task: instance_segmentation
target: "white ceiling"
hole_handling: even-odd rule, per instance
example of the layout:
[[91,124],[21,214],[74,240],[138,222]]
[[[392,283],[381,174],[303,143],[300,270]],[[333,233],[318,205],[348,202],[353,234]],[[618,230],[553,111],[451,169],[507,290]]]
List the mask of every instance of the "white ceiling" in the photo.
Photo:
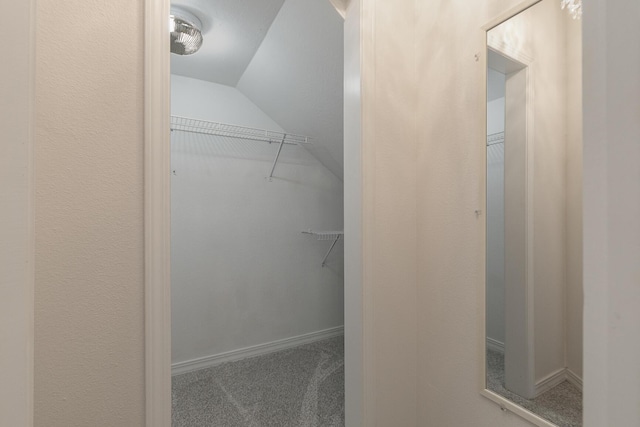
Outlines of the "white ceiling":
[[[203,47],[194,55],[184,56],[172,55],[171,73],[236,87],[286,131],[311,137],[313,143],[309,150],[320,162],[342,180],[343,172],[343,18],[336,9],[337,0],[176,0],[173,4],[181,4],[203,21]],[[216,37],[226,41],[222,44]]]
[[172,6],[179,6],[194,14],[202,21],[204,42],[200,50],[194,54],[187,56],[171,55],[171,73],[236,87],[239,80],[258,49],[285,0],[172,0]]

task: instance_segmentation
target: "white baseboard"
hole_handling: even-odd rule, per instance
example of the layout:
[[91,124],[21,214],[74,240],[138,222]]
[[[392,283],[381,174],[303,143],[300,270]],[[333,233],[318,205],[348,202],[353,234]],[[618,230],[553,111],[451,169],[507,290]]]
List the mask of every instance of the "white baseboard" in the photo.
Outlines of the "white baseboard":
[[496,351],[503,354],[505,350],[504,343],[501,342],[492,338],[487,337],[486,340],[486,348],[490,350]]
[[582,392],[583,388],[583,382],[582,378],[575,374],[574,372],[567,368],[566,371],[566,377],[567,381],[574,385],[576,387]]
[[535,383],[534,397],[537,397],[543,393],[564,382],[567,378],[566,372],[566,368],[562,368],[551,374],[539,381]]
[[172,376],[215,366],[223,363],[271,353],[339,336],[344,334],[344,326],[324,330],[275,341],[204,357],[172,364],[171,368]]
[[541,380],[536,383],[534,395],[536,397],[565,381],[567,381],[577,387],[581,392],[583,388],[582,385],[583,383],[581,378],[568,368],[562,368]]

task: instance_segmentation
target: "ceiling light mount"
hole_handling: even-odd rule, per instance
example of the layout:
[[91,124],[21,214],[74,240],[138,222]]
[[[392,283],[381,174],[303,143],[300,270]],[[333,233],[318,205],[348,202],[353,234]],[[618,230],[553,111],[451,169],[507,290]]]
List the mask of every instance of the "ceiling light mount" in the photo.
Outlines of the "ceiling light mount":
[[172,53],[183,55],[189,55],[198,51],[203,43],[202,30],[202,23],[194,14],[178,7],[172,6],[169,21],[169,27],[171,39],[170,45]]

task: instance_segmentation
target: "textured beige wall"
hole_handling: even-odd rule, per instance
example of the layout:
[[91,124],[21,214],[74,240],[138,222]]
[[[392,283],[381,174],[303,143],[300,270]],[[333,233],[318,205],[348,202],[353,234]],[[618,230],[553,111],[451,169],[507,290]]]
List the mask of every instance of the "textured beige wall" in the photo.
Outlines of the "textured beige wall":
[[40,427],[142,426],[144,422],[143,241],[143,76],[143,1],[61,1],[43,0],[37,2],[36,123],[36,177],[35,412],[35,425]]
[[416,288],[417,272],[416,200],[417,192],[416,147],[417,106],[415,54],[415,4],[411,1],[362,0],[362,106],[363,258],[365,405],[366,413],[363,426],[409,426],[417,424],[417,379],[415,374],[418,365],[416,341],[417,323]]

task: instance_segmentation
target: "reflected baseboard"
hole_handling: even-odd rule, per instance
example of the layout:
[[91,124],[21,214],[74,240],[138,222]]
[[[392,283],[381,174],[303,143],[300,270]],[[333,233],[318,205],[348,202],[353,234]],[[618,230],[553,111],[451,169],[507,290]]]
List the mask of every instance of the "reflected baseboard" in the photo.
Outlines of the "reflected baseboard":
[[567,381],[569,382],[577,388],[582,392],[583,390],[583,381],[581,377],[580,377],[571,370],[567,368],[566,371]]
[[[562,368],[535,383],[534,398],[555,387],[565,381],[567,381],[582,392],[583,388],[583,379],[568,368]],[[504,355],[505,349],[504,343],[488,337],[486,339],[486,349],[489,351],[493,351]]]
[[534,394],[534,398],[537,397],[567,380],[567,368],[562,368],[551,374],[541,380],[536,382],[535,387]]
[[487,337],[486,340],[486,348],[489,350],[495,351],[504,354],[504,350],[505,348],[504,343],[499,341],[492,338]]
[[562,368],[537,382],[535,386],[534,397],[537,397],[565,381],[567,381],[582,391],[582,379],[579,377],[568,368]]

